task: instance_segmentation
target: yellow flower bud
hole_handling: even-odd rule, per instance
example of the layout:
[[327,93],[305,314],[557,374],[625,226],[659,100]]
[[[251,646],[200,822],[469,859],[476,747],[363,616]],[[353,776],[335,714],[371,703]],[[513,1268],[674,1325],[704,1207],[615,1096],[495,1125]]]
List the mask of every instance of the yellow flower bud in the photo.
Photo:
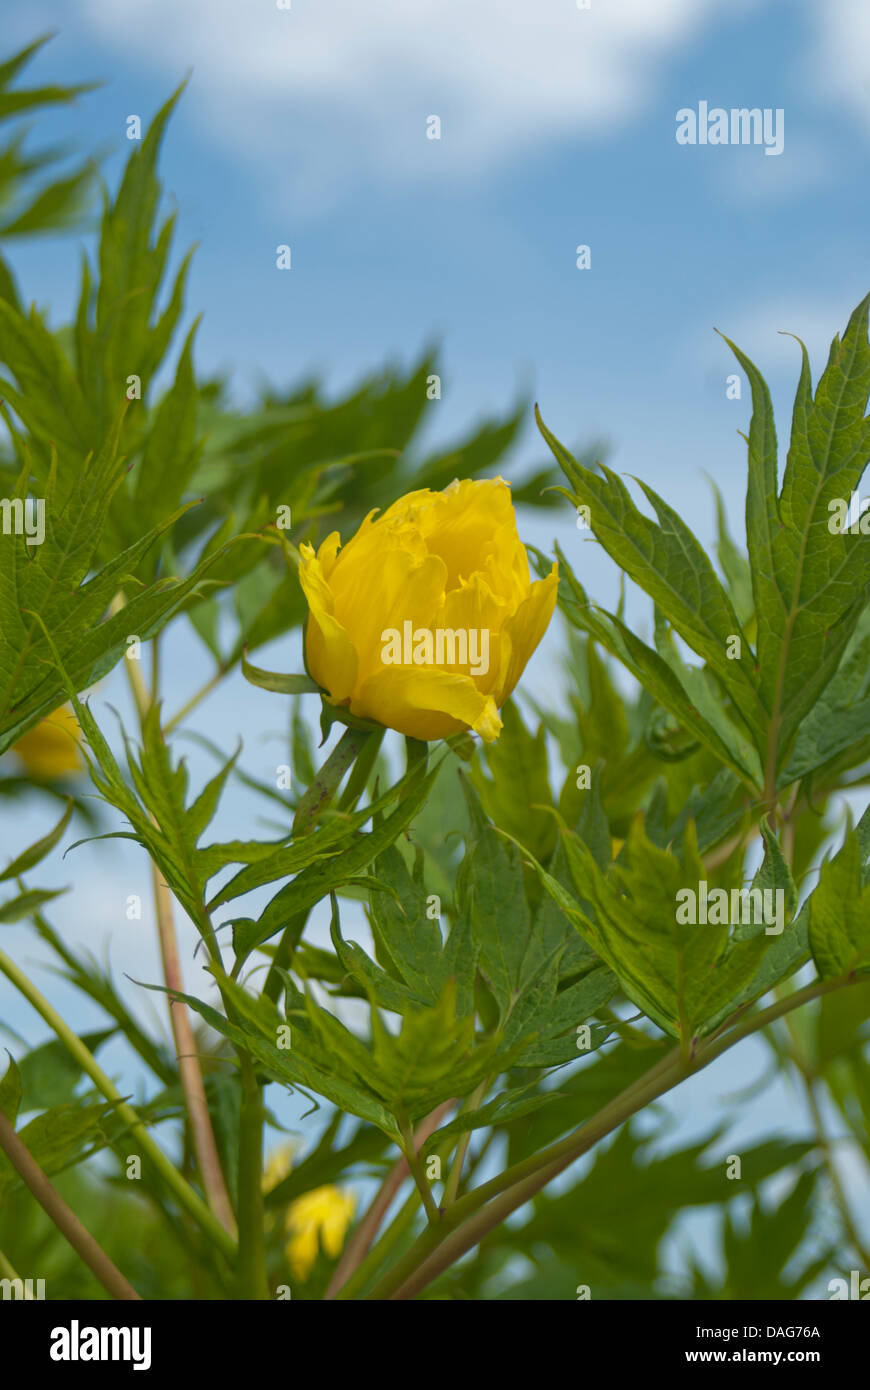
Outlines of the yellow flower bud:
[[80,728],[74,713],[67,707],[62,707],[38,723],[13,745],[13,751],[22,761],[29,776],[38,781],[51,781],[82,770],[82,759],[79,749]]
[[545,579],[531,582],[527,555],[519,537],[508,483],[500,479],[455,481],[441,492],[420,489],[401,498],[378,517],[372,511],[344,547],[335,531],[315,551],[309,544],[301,547],[300,580],[311,611],[305,636],[308,670],[335,706],[420,740],[435,740],[471,728],[489,743],[497,738],[503,724],[497,712],[512,692],[549,623],[555,605],[558,577],[556,565]]

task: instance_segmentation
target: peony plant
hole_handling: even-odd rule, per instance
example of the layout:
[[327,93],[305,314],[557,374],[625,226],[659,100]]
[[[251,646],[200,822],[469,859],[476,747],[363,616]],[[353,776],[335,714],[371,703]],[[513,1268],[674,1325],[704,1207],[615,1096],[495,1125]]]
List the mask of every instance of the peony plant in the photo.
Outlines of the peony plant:
[[[410,447],[426,412],[429,357],[328,404],[315,388],[266,393],[252,417],[196,372],[194,328],[154,386],[177,332],[188,264],[165,283],[172,222],[158,224],[157,154],[178,94],[159,112],[104,207],[93,265],[84,269],[74,331],[55,331],[38,311],[25,311],[10,268],[0,261],[0,380],[8,502],[44,501],[43,539],[6,527],[0,534],[0,783],[6,831],[0,921],[20,933],[0,943],[1,1020],[13,999],[31,1006],[48,1037],[12,1030],[0,1092],[0,1275],[12,1291],[44,1277],[48,1298],[300,1300],[820,1298],[845,1269],[868,1269],[867,1234],[832,1149],[831,1115],[866,1177],[870,956],[870,549],[858,492],[870,453],[868,299],[857,306],[815,384],[802,346],[790,446],[781,465],[769,392],[759,368],[727,340],[750,387],[745,545],[733,539],[719,498],[715,546],[704,545],[668,500],[563,445],[536,414],[554,464],[528,481],[497,472],[526,411],[470,435],[448,459]],[[162,974],[125,987],[77,945],[65,894],[39,884],[53,859],[88,835],[99,860],[121,837],[148,863],[152,898],[136,930],[155,929]],[[702,1138],[677,1135],[662,1103],[733,1051],[749,1087],[787,1079],[806,1107],[808,1134],[746,1142],[730,1137],[740,1101],[717,1100],[719,1124]],[[588,598],[579,519],[647,604],[647,631]],[[219,743],[198,740],[215,769],[192,791],[187,755],[202,704],[219,685],[246,703]],[[661,1250],[682,1214],[702,1206],[719,1212],[717,1258],[670,1267]],[[189,697],[167,659],[167,633],[199,646],[206,679]],[[523,545],[520,506],[550,507],[553,555]],[[0,68],[0,118],[45,98],[14,87],[28,52]],[[253,734],[276,717],[286,732],[278,765],[250,764]],[[272,672],[251,659],[263,649],[304,652],[305,673]],[[263,808],[236,838],[222,830],[242,789]],[[29,844],[19,820],[60,794],[67,803]],[[541,699],[522,676],[537,649],[554,678]],[[32,939],[57,967],[43,986],[30,964]],[[283,1132],[288,1096],[302,1118],[289,1141]],[[196,954],[179,946],[181,918],[198,934]],[[120,733],[107,699],[129,693]],[[767,1069],[747,1061],[747,1038],[765,1050]],[[20,182],[38,167],[10,164]]]

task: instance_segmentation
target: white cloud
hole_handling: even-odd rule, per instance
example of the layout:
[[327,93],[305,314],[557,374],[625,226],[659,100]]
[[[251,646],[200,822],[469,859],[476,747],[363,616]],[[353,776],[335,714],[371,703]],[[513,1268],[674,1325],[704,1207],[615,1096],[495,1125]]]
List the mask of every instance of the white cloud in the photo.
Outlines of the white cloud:
[[[706,24],[736,8],[727,0],[623,0],[618,5],[592,0],[592,9],[579,11],[575,0],[330,0],[293,0],[289,12],[269,3],[253,7],[234,0],[144,0],[120,7],[115,0],[85,0],[78,12],[102,39],[159,67],[171,80],[191,66],[195,75],[186,105],[222,144],[229,141],[250,159],[259,155],[271,163],[282,180],[300,180],[307,195],[373,177],[389,181],[431,174],[433,165],[452,178],[474,176],[504,165],[520,152],[554,139],[600,136],[635,115],[654,94],[658,67]],[[425,117],[440,114],[444,133],[440,144],[425,139]]]
[[812,59],[812,68],[817,84],[826,96],[847,104],[866,126],[870,127],[870,5],[867,0],[825,0],[822,4],[813,5],[810,10],[816,20],[818,40]]
[[777,295],[737,312],[721,325],[722,329],[759,367],[765,375],[773,371],[792,371],[796,379],[800,366],[800,350],[792,335],[802,340],[807,347],[815,380],[825,364],[834,335],[843,332],[862,291],[848,288],[837,292],[811,294],[798,287],[793,294]]

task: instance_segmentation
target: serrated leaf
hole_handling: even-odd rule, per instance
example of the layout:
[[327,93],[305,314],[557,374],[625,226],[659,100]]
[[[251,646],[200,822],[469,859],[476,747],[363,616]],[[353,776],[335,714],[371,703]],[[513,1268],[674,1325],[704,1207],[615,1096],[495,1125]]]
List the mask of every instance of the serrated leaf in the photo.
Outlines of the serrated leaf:
[[[590,507],[592,531],[614,561],[649,594],[688,645],[710,665],[727,690],[758,747],[762,746],[767,722],[756,688],[751,649],[730,599],[721,584],[702,545],[676,512],[646,484],[639,483],[657,518],[655,523],[637,509],[621,479],[602,463],[599,474],[576,461],[544,425],[536,411],[538,426],[572,486],[572,504]],[[740,656],[730,661],[727,653],[730,641],[736,636],[741,639]]]
[[304,869],[271,900],[258,919],[239,935],[236,948],[241,958],[280,930],[290,918],[312,906],[347,880],[356,876],[378,857],[410,823],[422,805],[440,769],[439,764],[424,778],[415,777],[409,780],[405,796],[395,811],[367,834],[356,834],[351,845],[324,862],[314,863]]
[[831,528],[831,502],[849,502],[870,457],[870,426],[864,417],[870,386],[870,346],[867,341],[868,296],[853,312],[842,341],[835,337],[827,364],[813,396],[807,353],[800,343],[802,365],[794,407],[791,436],[781,495],[777,497],[776,439],[769,395],[757,368],[729,341],[749,378],[753,397],[753,417],[749,437],[749,490],[747,494],[747,524],[757,612],[759,676],[780,764],[798,727],[832,677],[870,595],[870,547],[862,536],[838,535]]

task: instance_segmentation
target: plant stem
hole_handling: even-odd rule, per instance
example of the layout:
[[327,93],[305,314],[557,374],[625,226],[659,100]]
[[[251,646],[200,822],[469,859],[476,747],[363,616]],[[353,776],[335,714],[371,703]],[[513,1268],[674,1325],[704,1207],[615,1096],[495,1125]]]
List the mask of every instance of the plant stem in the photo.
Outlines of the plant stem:
[[419,1192],[425,1211],[430,1222],[437,1224],[439,1220],[440,1214],[432,1193],[421,1162],[416,1137],[407,1125],[402,1124],[401,1128],[405,1158],[409,1169]]
[[331,802],[344,776],[361,751],[370,735],[368,731],[347,727],[338,742],[317,773],[313,781],[298,805],[293,822],[292,832],[294,837],[302,836],[314,827],[321,813]]
[[368,733],[366,740],[357,756],[345,788],[340,798],[337,809],[343,812],[352,811],[364,790],[380,749],[386,729]]
[[232,1259],[236,1253],[236,1242],[216,1219],[208,1207],[181,1175],[163,1151],[150,1136],[143,1122],[102,1070],[93,1055],[27,977],[4,952],[0,951],[0,970],[29,1002],[40,1015],[106,1099],[115,1105],[116,1111],[135,1135],[138,1142],[179,1203],[191,1216],[203,1232],[224,1255]]
[[170,734],[224,678],[232,667],[220,665],[215,673],[171,718],[164,726],[164,734]]
[[[183,1000],[169,998],[168,1008],[181,1086],[195,1154],[208,1204],[223,1227],[235,1238],[236,1223],[224,1178],[210,1116],[202,1071],[197,1052],[189,1010]],[[184,987],[171,895],[156,864],[151,860],[152,885],[164,982],[168,990],[183,995]],[[124,662],[143,737],[147,718],[153,702],[153,696],[146,686],[139,662],[126,658]],[[153,643],[155,676],[159,670],[158,640],[155,636]]]
[[[224,1178],[210,1116],[202,1071],[199,1061],[189,1010],[183,1000],[170,998],[168,1005],[179,1073],[195,1154],[208,1204],[224,1228],[232,1235],[236,1235],[236,1223]],[[180,993],[185,992],[175,929],[171,895],[156,866],[152,861],[151,867],[155,907],[164,979],[167,989]]]
[[4,1278],[24,1283],[18,1275],[15,1269],[6,1257],[2,1250],[0,1250],[0,1275]]
[[263,989],[263,996],[277,1003],[284,985],[279,971],[289,969],[296,946],[300,938],[309,914],[307,910],[291,917],[282,933],[274,956],[271,962]]
[[239,1135],[238,1185],[239,1191],[239,1240],[238,1275],[239,1297],[249,1300],[266,1300],[270,1297],[265,1258],[265,1208],[262,1183],[263,1165],[263,1136],[264,1118],[262,1088],[257,1079],[253,1061],[247,1053],[240,1053],[242,1096]]
[[[365,1215],[360,1222],[346,1247],[326,1291],[325,1300],[332,1300],[362,1262],[373,1243],[382,1222],[394,1199],[411,1170],[404,1155],[398,1159],[384,1179]],[[451,1100],[444,1103],[422,1121],[415,1132],[414,1142],[417,1147],[421,1146],[435,1130],[455,1102]]]
[[699,1046],[694,1058],[685,1059],[670,1054],[578,1130],[467,1194],[444,1213],[439,1228],[432,1226],[424,1231],[414,1246],[369,1295],[369,1299],[409,1299],[419,1292],[579,1157],[642,1108],[706,1066],[739,1041],[804,1003],[855,982],[853,976],[817,981],[741,1021],[725,1034]]
[[139,1300],[140,1296],[59,1194],[16,1133],[4,1112],[0,1109],[0,1147],[35,1199],[48,1215],[50,1219],[109,1294],[115,1299],[131,1301]]
[[[469,1129],[459,1136],[459,1140],[445,1187],[441,1205],[443,1209],[453,1205],[457,1196],[464,1162],[473,1131]],[[483,1080],[462,1109],[473,1111],[479,1107],[490,1085],[490,1078]]]
[[404,1203],[395,1217],[352,1274],[334,1296],[340,1301],[354,1300],[378,1272],[389,1254],[411,1226],[420,1209],[420,1195],[416,1186],[412,1186]]

